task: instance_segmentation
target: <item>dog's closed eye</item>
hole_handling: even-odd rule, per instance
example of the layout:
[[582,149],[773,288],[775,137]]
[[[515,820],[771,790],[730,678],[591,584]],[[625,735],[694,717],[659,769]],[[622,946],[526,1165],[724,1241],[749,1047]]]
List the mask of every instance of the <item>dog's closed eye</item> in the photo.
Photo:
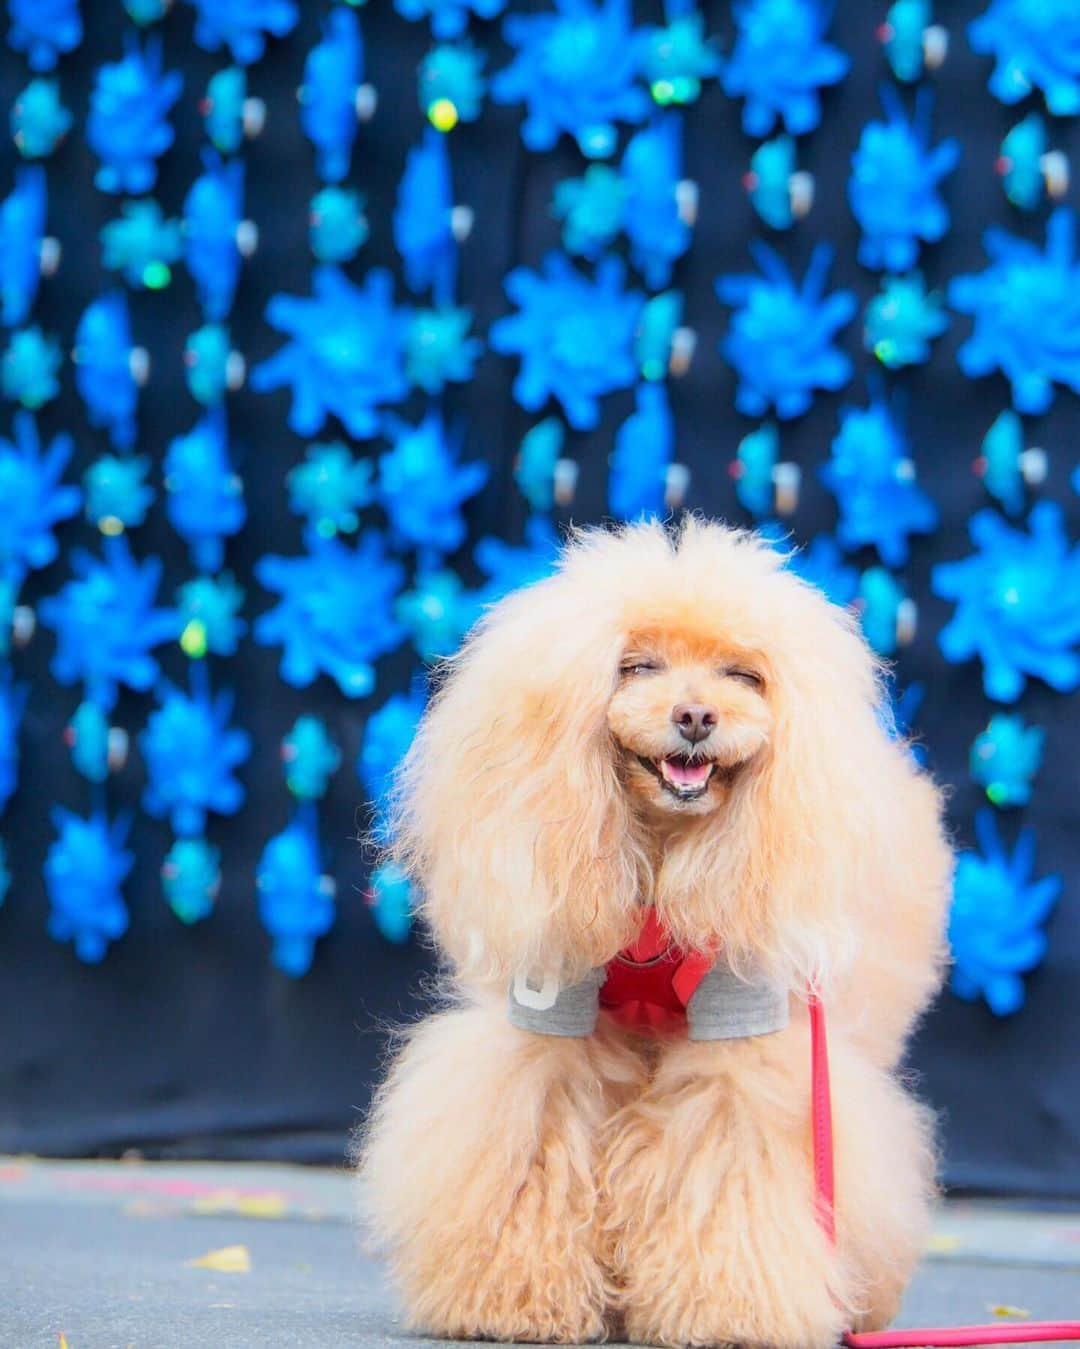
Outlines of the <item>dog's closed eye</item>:
[[720,671],[724,676],[738,680],[758,690],[764,688],[764,679],[758,672],[746,667],[731,667]]
[[663,667],[660,661],[650,658],[631,657],[624,660],[620,667],[620,674],[625,677],[642,675],[659,672]]

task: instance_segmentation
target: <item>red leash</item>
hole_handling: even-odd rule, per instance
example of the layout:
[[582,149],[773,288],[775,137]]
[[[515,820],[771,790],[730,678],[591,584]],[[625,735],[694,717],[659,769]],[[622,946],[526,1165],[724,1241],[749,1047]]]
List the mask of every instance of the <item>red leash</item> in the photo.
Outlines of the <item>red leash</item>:
[[[927,1328],[844,1334],[843,1343],[851,1349],[959,1349],[966,1346],[1067,1341],[1080,1340],[1080,1320],[980,1325],[946,1328]],[[835,1180],[830,1081],[824,1009],[817,997],[811,994],[808,1002],[811,1032],[811,1073],[812,1119],[815,1191],[819,1222],[831,1242],[835,1240]]]

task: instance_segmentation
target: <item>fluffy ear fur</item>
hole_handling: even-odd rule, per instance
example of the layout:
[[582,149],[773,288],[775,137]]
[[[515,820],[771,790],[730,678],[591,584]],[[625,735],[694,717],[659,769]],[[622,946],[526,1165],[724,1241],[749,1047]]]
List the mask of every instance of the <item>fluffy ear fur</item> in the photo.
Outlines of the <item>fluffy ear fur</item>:
[[518,971],[543,970],[572,980],[611,957],[627,939],[644,876],[634,828],[618,777],[605,715],[621,654],[621,636],[612,613],[606,613],[563,572],[508,597],[488,612],[447,669],[445,679],[422,722],[400,778],[396,824],[396,854],[421,884],[424,914],[441,947],[467,982],[503,986]]
[[[919,773],[905,746],[890,739],[881,719],[885,700],[877,662],[850,612],[832,604],[817,590],[764,555],[764,546],[744,539],[742,547],[757,550],[737,570],[756,563],[757,578],[743,575],[742,586],[756,608],[774,723],[768,746],[739,782],[727,812],[669,852],[658,881],[658,904],[669,928],[686,945],[721,942],[734,964],[766,961],[797,987],[824,987],[851,965],[860,924],[852,921],[854,907],[941,905],[927,883],[926,847],[939,849],[942,875],[947,874],[948,852],[941,840],[936,791]],[[683,533],[680,555],[688,570],[716,575],[731,567],[731,535],[697,522]]]

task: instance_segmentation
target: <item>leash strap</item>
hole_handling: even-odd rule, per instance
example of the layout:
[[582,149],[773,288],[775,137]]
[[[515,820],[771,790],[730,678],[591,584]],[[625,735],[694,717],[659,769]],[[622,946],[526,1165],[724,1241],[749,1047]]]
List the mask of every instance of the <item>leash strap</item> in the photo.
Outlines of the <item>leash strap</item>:
[[[881,1331],[844,1334],[842,1343],[850,1349],[962,1349],[967,1346],[1075,1341],[1080,1340],[1080,1321],[1050,1321]],[[835,1179],[831,1095],[825,1015],[820,999],[812,993],[808,1000],[811,1037],[811,1085],[813,1156],[816,1206],[819,1221],[830,1242],[835,1242]]]

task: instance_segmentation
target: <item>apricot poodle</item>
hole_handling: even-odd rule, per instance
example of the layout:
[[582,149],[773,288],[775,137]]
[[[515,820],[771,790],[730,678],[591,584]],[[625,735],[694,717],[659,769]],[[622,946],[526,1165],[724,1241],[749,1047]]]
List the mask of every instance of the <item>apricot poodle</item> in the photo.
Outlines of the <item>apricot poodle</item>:
[[[401,774],[396,853],[422,887],[424,916],[453,975],[449,1005],[406,1034],[359,1138],[362,1210],[416,1327],[439,1337],[579,1343],[617,1336],[660,1345],[739,1345],[829,1349],[845,1328],[881,1328],[892,1318],[924,1244],[935,1179],[930,1119],[896,1074],[908,1035],[941,981],[951,856],[941,828],[939,792],[888,728],[878,666],[851,616],[797,577],[766,540],[691,518],[676,532],[653,523],[577,534],[553,575],[494,605],[448,667]],[[837,1169],[838,1239],[830,1244],[816,1217],[812,1176],[807,991],[820,996],[830,1017]]]

